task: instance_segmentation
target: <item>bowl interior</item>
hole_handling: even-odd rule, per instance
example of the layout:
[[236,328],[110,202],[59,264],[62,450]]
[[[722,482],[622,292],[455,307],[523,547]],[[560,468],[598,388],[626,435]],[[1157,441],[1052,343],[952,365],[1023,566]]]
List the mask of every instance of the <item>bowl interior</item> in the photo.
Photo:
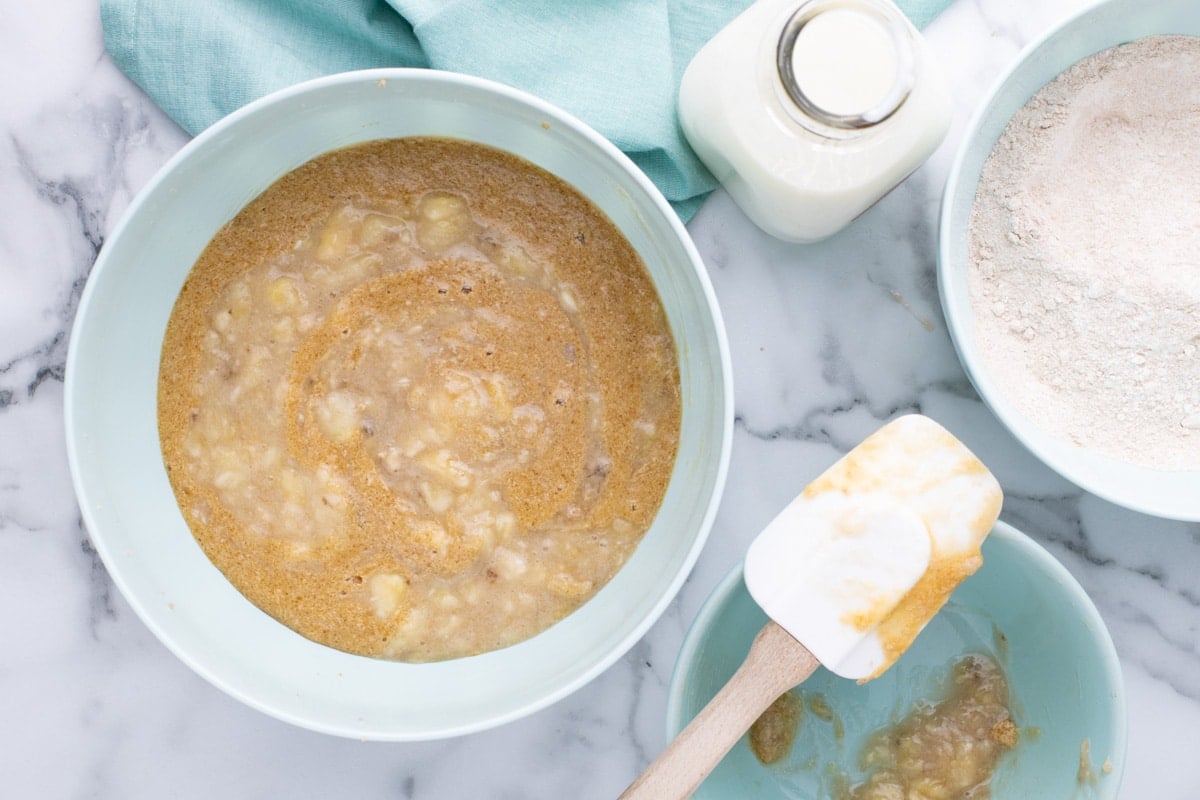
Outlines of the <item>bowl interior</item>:
[[[1009,679],[1011,707],[1024,740],[1002,758],[992,783],[994,800],[1038,797],[1116,798],[1125,751],[1125,709],[1119,665],[1109,635],[1093,605],[1068,572],[1036,543],[1000,522],[984,543],[984,567],[963,583],[906,654],[884,675],[862,686],[821,669],[803,685],[803,692],[821,694],[844,727],[844,736],[836,736],[834,726],[805,712],[790,756],[768,768],[757,761],[744,736],[695,794],[697,800],[739,798],[804,798],[829,796],[827,766],[832,764],[854,777],[863,777],[855,764],[865,738],[874,730],[906,715],[917,700],[937,697],[936,688],[956,658],[971,651],[995,655]],[[741,664],[756,633],[768,619],[747,594],[739,566],[729,573],[703,606],[686,638],[671,681],[666,732],[672,738],[691,720]],[[1098,777],[1086,795],[1078,779],[1083,741],[1090,742],[1091,763]],[[1105,758],[1112,766],[1111,772],[1101,773]]]
[[[143,620],[176,654],[216,685],[257,708],[309,728],[360,738],[403,740],[450,736],[495,725],[545,706],[597,675],[640,637],[675,594],[707,536],[725,476],[732,425],[731,376],[723,328],[705,269],[681,224],[654,186],[612,145],[571,117],[528,95],[489,82],[435,71],[379,70],[321,78],[253,103],[205,131],[178,154],[143,191],[102,251],[86,288],[73,332],[67,370],[66,411],[71,468],[86,525],[114,580]],[[523,644],[475,657],[433,664],[401,664],[348,655],[306,640],[257,610],[212,566],[193,539],[175,503],[161,459],[156,426],[156,391],[160,345],[174,301],[192,264],[217,230],[278,177],[325,151],[367,140],[416,135],[452,136],[508,150],[560,176],[593,200],[618,226],[644,259],[662,300],[679,349],[683,413],[680,452],[660,514],[632,558],[610,584],[570,617]]]
[[993,90],[969,126],[948,179],[941,212],[938,273],[940,293],[948,327],[967,374],[987,404],[1025,446],[1055,470],[1078,485],[1113,502],[1147,513],[1184,520],[1200,520],[1200,471],[1167,472],[1130,464],[1088,451],[1044,432],[1019,412],[988,373],[978,347],[968,288],[969,258],[967,248],[968,222],[982,167],[1011,117],[1043,86],[1067,68],[1092,53],[1145,36],[1170,33],[1200,35],[1200,6],[1192,0],[1108,0],[1074,17],[1039,42],[1030,46]]

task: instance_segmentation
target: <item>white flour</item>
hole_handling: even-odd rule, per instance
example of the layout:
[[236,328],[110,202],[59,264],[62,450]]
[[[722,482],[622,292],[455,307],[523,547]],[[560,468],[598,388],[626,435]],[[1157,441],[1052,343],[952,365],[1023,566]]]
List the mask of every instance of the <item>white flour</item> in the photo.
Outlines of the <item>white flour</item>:
[[1200,37],[1152,37],[1099,53],[1081,61],[1040,91],[1011,121],[984,167],[970,223],[970,292],[977,322],[978,343],[990,374],[1020,411],[1051,434],[1124,461],[1167,470],[1200,470]]

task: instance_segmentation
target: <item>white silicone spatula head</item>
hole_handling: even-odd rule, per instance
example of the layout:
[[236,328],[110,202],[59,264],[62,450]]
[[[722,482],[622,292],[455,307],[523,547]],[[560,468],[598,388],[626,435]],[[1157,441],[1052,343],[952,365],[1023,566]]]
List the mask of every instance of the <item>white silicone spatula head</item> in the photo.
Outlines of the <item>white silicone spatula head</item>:
[[953,588],[981,565],[980,546],[999,514],[1002,496],[998,483],[982,463],[949,432],[925,416],[911,415],[899,418],[878,430],[812,482],[752,543],[745,560],[745,582],[752,597],[772,619],[810,650],[825,667],[841,676],[863,680],[877,676],[897,659],[946,600]]
[[[905,508],[873,500],[861,504],[841,494],[826,494],[804,503],[793,503],[757,537],[747,554],[743,573],[751,595],[766,613],[810,650],[825,667],[845,677],[866,678],[869,674],[848,673],[842,663],[918,582],[928,567],[931,550],[930,538],[919,517]],[[872,668],[868,665],[857,665],[859,670]]]
[[744,577],[751,594],[772,619],[758,633],[741,668],[656,760],[621,794],[621,800],[671,800],[688,797],[760,713],[780,694],[806,679],[821,664],[844,676],[864,680],[877,676],[899,657],[959,583],[981,565],[980,546],[998,516],[1002,499],[998,483],[965,446],[933,421],[916,415],[898,418],[870,436],[809,485],[753,542],[745,560]]

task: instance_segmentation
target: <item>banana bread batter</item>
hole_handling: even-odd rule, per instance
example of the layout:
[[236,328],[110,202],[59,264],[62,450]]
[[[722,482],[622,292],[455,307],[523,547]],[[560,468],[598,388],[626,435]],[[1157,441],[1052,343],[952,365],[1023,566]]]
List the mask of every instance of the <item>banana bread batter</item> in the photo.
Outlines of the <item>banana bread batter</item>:
[[199,259],[179,296],[164,340],[159,387],[159,429],[165,462],[183,515],[207,556],[251,602],[306,637],[349,652],[412,661],[454,658],[504,647],[536,634],[572,611],[602,587],[629,557],[655,516],[675,462],[681,410],[675,343],[652,283],[636,252],[604,215],[570,186],[527,162],[490,148],[454,140],[418,138],[377,141],[325,154],[280,179],[219,232]]

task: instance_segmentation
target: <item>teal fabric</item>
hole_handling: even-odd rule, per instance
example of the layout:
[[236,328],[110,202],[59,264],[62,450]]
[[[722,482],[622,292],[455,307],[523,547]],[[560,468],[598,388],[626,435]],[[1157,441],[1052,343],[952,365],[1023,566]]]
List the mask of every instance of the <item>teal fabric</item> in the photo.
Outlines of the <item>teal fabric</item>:
[[[463,0],[100,0],[105,46],[115,63],[184,129],[194,134],[245,103],[290,84],[334,72],[385,66],[430,67],[489,78],[528,91],[569,111],[615,142],[655,183],[686,221],[717,183],[689,149],[676,120],[675,99],[681,74],[698,48],[748,5],[748,0],[610,0],[602,2],[555,0],[510,0],[486,3]],[[950,0],[898,0],[917,26],[927,24]]]

